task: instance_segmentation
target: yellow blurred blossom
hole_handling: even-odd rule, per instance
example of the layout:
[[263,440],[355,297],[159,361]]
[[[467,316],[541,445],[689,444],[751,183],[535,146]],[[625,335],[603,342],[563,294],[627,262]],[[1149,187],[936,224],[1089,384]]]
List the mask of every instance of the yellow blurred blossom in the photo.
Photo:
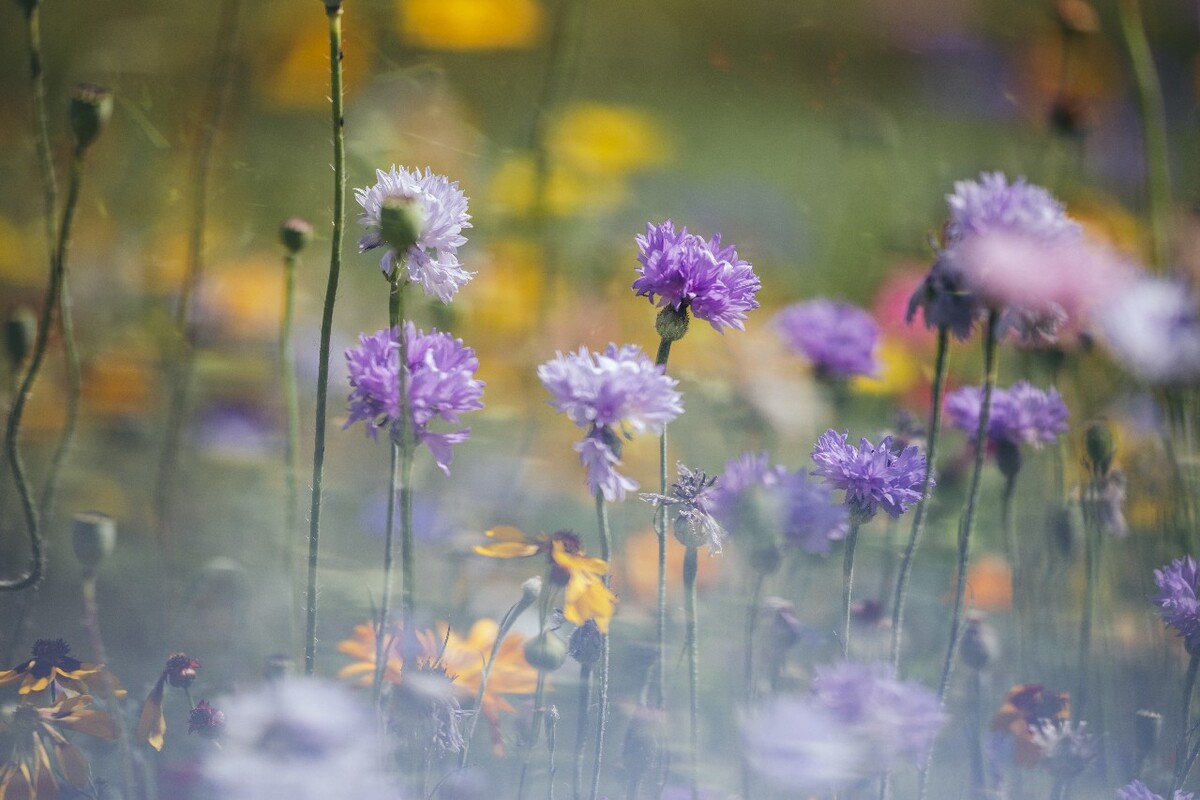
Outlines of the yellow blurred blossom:
[[544,12],[537,0],[396,0],[397,25],[406,42],[423,48],[457,51],[473,51],[532,47],[538,42],[544,25]]
[[[286,24],[273,26],[288,35],[280,47],[258,49],[262,61],[261,68],[250,71],[257,78],[254,89],[267,107],[292,111],[317,111],[329,109],[330,61],[330,46],[328,22],[323,14],[296,14]],[[370,64],[365,55],[371,49],[368,43],[361,41],[361,34],[356,31],[354,15],[348,15],[342,20],[344,40],[354,42],[358,57],[343,59],[343,82],[346,93],[350,94],[366,78]]]
[[854,390],[865,394],[882,395],[892,395],[903,394],[911,389],[921,377],[921,365],[906,346],[892,338],[885,336],[881,341],[878,352],[880,371],[877,377],[857,376],[852,380],[851,385]]

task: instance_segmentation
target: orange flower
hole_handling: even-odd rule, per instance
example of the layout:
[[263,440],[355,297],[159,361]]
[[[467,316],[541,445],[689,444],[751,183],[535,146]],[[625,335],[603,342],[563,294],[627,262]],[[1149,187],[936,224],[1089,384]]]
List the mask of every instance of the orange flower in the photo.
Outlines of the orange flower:
[[14,735],[12,758],[0,768],[0,800],[38,797],[53,798],[59,795],[57,774],[69,784],[78,788],[85,788],[90,780],[89,765],[82,752],[67,740],[60,727],[109,740],[116,739],[116,728],[110,715],[92,707],[93,698],[87,694],[64,698],[52,706],[39,708],[27,703],[19,706],[13,713],[10,728]]
[[493,544],[475,546],[475,553],[498,558],[516,558],[547,554],[550,567],[549,583],[565,588],[563,616],[576,625],[580,625],[592,618],[601,632],[607,634],[617,599],[604,582],[602,577],[608,573],[608,564],[603,559],[585,556],[578,536],[568,531],[560,531],[548,536],[541,534],[533,538],[512,526],[498,526],[486,532],[488,536],[496,540]]
[[1034,684],[1021,684],[1011,688],[1007,694],[1004,702],[990,723],[990,730],[1000,732],[1007,732],[1013,736],[1015,747],[1014,759],[1017,766],[1028,768],[1034,766],[1042,757],[1042,749],[1034,740],[1032,732],[1044,719],[1057,724],[1070,720],[1070,701],[1068,692],[1047,692],[1042,686]]

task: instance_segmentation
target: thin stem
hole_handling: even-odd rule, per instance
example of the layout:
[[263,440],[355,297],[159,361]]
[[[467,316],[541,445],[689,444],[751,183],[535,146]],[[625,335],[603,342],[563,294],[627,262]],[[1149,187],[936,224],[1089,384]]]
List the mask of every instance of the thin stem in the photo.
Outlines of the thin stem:
[[[984,386],[978,429],[976,433],[974,459],[965,508],[959,524],[958,539],[958,557],[954,607],[952,613],[949,639],[938,685],[939,703],[944,704],[956,658],[960,634],[967,576],[969,568],[970,542],[975,520],[985,456],[992,398],[997,380],[997,328],[1000,315],[993,309],[988,316],[984,333]],[[928,775],[934,756],[934,747],[931,747],[925,767],[921,770],[918,780],[918,800],[922,800],[926,796]]]
[[[605,732],[607,723],[610,657],[610,643],[609,636],[606,632],[602,637],[602,648],[600,661],[599,690],[596,730],[596,738],[590,794],[591,800],[597,800],[601,774]],[[611,563],[611,534],[606,504],[602,492],[596,492],[596,512],[600,543],[600,557],[607,563]],[[611,569],[603,578],[606,588],[611,582]]]
[[[1083,605],[1080,622],[1079,647],[1077,670],[1077,688],[1072,704],[1073,716],[1076,721],[1085,718],[1084,710],[1088,700],[1090,661],[1092,646],[1092,632],[1100,565],[1100,551],[1102,536],[1092,502],[1084,502],[1085,527],[1084,532],[1085,580]],[[1095,480],[1089,488],[1090,500],[1097,500]]]
[[970,690],[968,702],[969,710],[967,722],[968,728],[968,740],[970,756],[971,798],[982,798],[987,796],[986,764],[982,739],[983,725],[982,709],[983,677],[982,670],[971,668]]
[[548,762],[548,781],[547,794],[548,800],[554,800],[555,779],[557,770],[555,758],[556,750],[556,735],[557,723],[560,717],[556,707],[552,705],[547,713],[545,723],[547,740]]
[[572,794],[573,800],[582,800],[582,781],[584,766],[589,710],[591,699],[592,669],[591,664],[585,663],[580,665],[580,681],[578,693],[577,723],[572,774]]
[[33,100],[33,118],[37,156],[43,185],[43,223],[47,257],[53,271],[57,236],[56,218],[58,201],[58,189],[49,136],[45,97],[45,81],[42,63],[39,4],[29,6],[26,20],[29,43],[29,56],[30,78]]
[[1118,4],[1122,32],[1130,56],[1143,135],[1144,155],[1147,180],[1147,196],[1152,237],[1152,264],[1160,271],[1165,271],[1169,264],[1169,226],[1171,195],[1164,100],[1144,24],[1140,0],[1121,0]]
[[399,473],[400,457],[399,446],[391,441],[389,449],[390,454],[389,467],[389,488],[383,563],[383,584],[377,621],[376,636],[375,669],[372,690],[373,704],[381,716],[383,712],[380,701],[390,648],[389,631],[390,604],[393,586],[395,545],[395,500]]
[[333,226],[330,265],[323,311],[320,339],[314,439],[314,451],[310,518],[305,651],[305,674],[311,676],[315,673],[317,612],[317,578],[323,470],[324,464],[330,342],[332,330],[332,321],[340,273],[345,211],[345,141],[342,75],[342,8],[340,0],[325,0],[329,28],[331,67],[331,110],[334,150]]
[[[117,687],[106,666],[102,674],[106,690],[104,700],[109,712],[115,723],[119,753],[120,770],[125,796],[132,800],[138,797],[135,778],[133,753],[128,730],[120,710],[115,691]],[[84,624],[96,662],[102,665],[107,665],[108,661],[101,633],[99,621],[99,610],[96,592],[96,575],[94,570],[88,569],[82,578],[82,590],[84,617]]]
[[[533,703],[533,712],[528,743],[523,743],[524,749],[518,784],[517,800],[523,800],[524,796],[528,769],[533,748],[538,740],[544,712],[543,706],[546,672],[539,668]],[[551,583],[547,574],[539,600],[539,640],[546,635],[546,625],[550,608]]]
[[289,618],[294,644],[296,617],[296,573],[293,542],[293,537],[298,531],[298,499],[299,495],[297,471],[300,419],[298,389],[295,362],[295,348],[292,336],[296,273],[300,257],[294,252],[289,252],[285,259],[279,354],[279,362],[286,412],[286,431],[284,460],[285,474],[284,527],[280,542],[280,555],[292,605]]
[[[522,598],[508,610],[501,621],[487,661],[483,668],[474,706],[474,713],[470,716],[464,736],[464,746],[460,752],[459,769],[466,768],[471,743],[482,708],[485,695],[491,672],[501,645],[517,619],[533,602],[533,595],[523,594]],[[542,591],[549,591],[549,587],[545,586]]]
[[1181,718],[1180,733],[1176,748],[1176,763],[1173,782],[1173,790],[1179,790],[1183,785],[1190,730],[1192,699],[1200,666],[1200,654],[1191,653],[1185,678],[1180,711]]
[[1002,495],[1001,508],[1002,527],[1004,531],[1010,569],[1010,578],[1014,651],[1013,658],[1018,674],[1024,674],[1023,645],[1023,597],[1026,589],[1023,585],[1022,567],[1013,511],[1016,483],[1016,474],[1006,476]]
[[69,290],[69,272],[65,260],[61,267],[62,274],[60,279],[58,303],[59,307],[59,321],[62,332],[66,372],[65,410],[64,425],[45,477],[39,502],[40,515],[43,520],[49,519],[59,475],[77,428],[81,389],[81,368],[75,337]]
[[689,758],[688,781],[692,800],[698,800],[698,759],[699,745],[698,726],[699,708],[698,691],[699,673],[696,580],[698,568],[698,547],[686,547],[683,565],[683,578],[685,605],[685,643],[688,661],[689,683]]
[[854,559],[860,524],[855,520],[850,526],[849,532],[845,540],[843,567],[842,619],[841,634],[842,658],[848,657],[850,639],[852,592]]
[[[745,626],[746,638],[744,646],[744,675],[745,679],[744,700],[747,709],[751,708],[756,696],[755,651],[756,644],[755,637],[759,614],[759,606],[766,575],[763,571],[756,571],[750,599],[747,605]],[[752,777],[748,760],[744,756],[741,760],[742,798],[750,798]]]
[[[654,526],[658,541],[658,564],[655,666],[653,672],[652,701],[655,708],[661,709],[665,707],[666,620],[666,508],[660,505],[655,511]],[[659,476],[660,480],[659,493],[664,496],[667,492],[668,471],[667,460],[667,428],[664,424],[659,440]],[[672,342],[668,339],[662,337],[656,355],[656,364],[662,366],[665,373]]]
[[16,484],[30,542],[30,565],[23,577],[0,581],[0,590],[14,591],[32,587],[40,583],[45,571],[45,554],[39,510],[35,504],[18,448],[19,431],[25,408],[44,359],[60,293],[69,246],[72,226],[81,188],[85,152],[77,149],[72,159],[67,197],[54,258],[54,266],[50,274],[30,363],[15,397],[5,430],[5,451]]
[[900,564],[892,610],[891,664],[898,669],[903,633],[904,613],[915,554],[921,539],[931,487],[937,448],[940,439],[941,399],[947,371],[949,334],[946,326],[940,326],[937,332],[937,343],[929,425],[926,436],[926,469],[922,482],[921,497],[914,510],[911,533]]

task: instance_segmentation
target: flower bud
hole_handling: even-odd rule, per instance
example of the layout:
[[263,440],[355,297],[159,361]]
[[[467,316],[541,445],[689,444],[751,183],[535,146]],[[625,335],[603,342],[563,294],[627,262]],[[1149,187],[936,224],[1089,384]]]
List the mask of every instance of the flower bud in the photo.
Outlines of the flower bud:
[[18,307],[12,311],[5,323],[5,343],[6,353],[14,370],[20,367],[28,356],[32,348],[33,341],[36,336],[37,320],[33,312],[25,307]]
[[283,222],[280,229],[280,240],[289,254],[295,255],[305,249],[312,239],[313,229],[310,223],[300,217],[291,217]]
[[686,306],[676,309],[670,306],[664,306],[657,315],[655,325],[656,331],[662,339],[672,342],[682,339],[687,333],[690,322],[690,316]]
[[75,554],[81,565],[90,570],[98,566],[103,559],[112,553],[116,539],[116,524],[114,519],[100,512],[84,512],[75,515],[72,526],[72,543]]
[[582,666],[592,666],[602,657],[604,640],[595,621],[590,619],[572,633],[569,643],[568,654]]
[[196,680],[197,672],[201,665],[198,660],[191,657],[181,651],[170,656],[166,662],[165,673],[168,681],[173,688],[188,688]]
[[1159,713],[1148,710],[1138,710],[1135,715],[1135,745],[1138,761],[1143,760],[1154,751],[1158,744],[1162,728],[1162,717]]
[[381,238],[398,254],[402,254],[416,244],[422,233],[426,221],[422,204],[414,197],[392,196],[383,200],[379,213]]
[[214,740],[219,738],[224,729],[225,721],[223,712],[211,706],[208,701],[203,699],[198,702],[189,715],[189,721],[188,734],[195,733],[204,738]]
[[1111,427],[1103,420],[1098,420],[1088,424],[1085,430],[1085,448],[1088,464],[1094,476],[1099,477],[1107,475],[1110,470],[1116,450],[1115,440]]
[[72,89],[69,110],[70,125],[76,144],[76,150],[82,152],[95,142],[103,130],[112,114],[113,100],[111,92],[105,87],[90,83],[79,83]]
[[999,649],[998,640],[994,630],[986,621],[983,615],[979,613],[973,613],[968,619],[960,646],[960,656],[965,664],[975,670],[985,669],[995,658]]
[[1015,478],[1019,472],[1022,465],[1022,456],[1018,445],[1004,438],[996,444],[995,453],[997,465],[1002,475],[1007,479],[1011,480]]
[[549,631],[544,631],[538,636],[525,644],[524,653],[527,662],[541,672],[547,672],[555,670],[561,666],[567,657],[567,645],[556,635]]
[[541,576],[534,576],[522,583],[522,602],[528,605],[537,600],[540,595],[542,588],[542,580]]

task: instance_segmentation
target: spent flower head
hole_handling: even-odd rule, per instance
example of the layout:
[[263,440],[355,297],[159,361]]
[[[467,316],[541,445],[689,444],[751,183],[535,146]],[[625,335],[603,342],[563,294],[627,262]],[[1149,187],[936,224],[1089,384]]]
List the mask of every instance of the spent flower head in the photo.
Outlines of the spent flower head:
[[607,501],[622,500],[627,492],[637,489],[637,482],[617,472],[622,440],[647,431],[657,434],[683,411],[681,396],[676,389],[677,382],[664,373],[663,367],[655,364],[636,346],[611,344],[601,353],[591,353],[586,347],[567,355],[560,354],[538,367],[538,377],[552,396],[550,404],[587,433],[574,447],[587,470],[588,487],[593,494],[601,493]]
[[881,329],[869,312],[851,304],[822,298],[787,306],[775,316],[773,323],[775,329],[786,345],[809,361],[819,377],[831,379],[844,379],[860,375],[875,376],[879,371],[878,347]]
[[[408,431],[410,436],[428,447],[440,469],[448,475],[452,457],[451,446],[467,440],[471,428],[464,428],[445,433],[434,432],[428,427],[436,418],[457,425],[461,414],[483,408],[481,399],[484,384],[473,377],[479,365],[473,349],[447,334],[432,330],[428,333],[419,330],[410,322],[405,322],[403,328],[407,344]],[[402,436],[399,365],[400,353],[398,328],[360,335],[360,346],[346,351],[351,392],[348,398],[350,406],[346,428],[362,420],[369,436],[374,438],[382,427],[397,442]]]
[[1155,580],[1160,592],[1151,599],[1159,608],[1164,623],[1175,630],[1185,641],[1185,645],[1190,652],[1195,652],[1200,644],[1200,576],[1195,559],[1188,555],[1181,559],[1175,559],[1168,565],[1153,572]]
[[461,268],[456,250],[467,242],[461,231],[471,227],[466,198],[457,183],[426,168],[425,172],[394,166],[389,171],[377,170],[377,182],[373,186],[355,190],[355,197],[362,209],[358,221],[368,230],[358,241],[360,253],[385,246],[380,265],[385,275],[392,276],[398,262],[406,271],[406,279],[421,285],[426,294],[447,303],[474,275]]
[[817,467],[811,474],[821,476],[826,484],[845,491],[845,503],[852,522],[861,523],[871,519],[880,508],[895,519],[919,500],[927,466],[925,456],[916,445],[898,451],[893,449],[891,436],[884,437],[877,447],[864,437],[857,448],[847,443],[848,432],[840,434],[831,429],[819,438],[812,451],[812,458]]
[[689,311],[698,318],[707,321],[720,333],[726,328],[743,329],[747,312],[759,306],[755,296],[762,286],[750,263],[740,258],[732,245],[722,247],[720,233],[706,240],[681,228],[677,230],[671,220],[656,225],[648,223],[646,233],[636,237],[639,250],[637,276],[632,286],[638,296],[645,296],[658,307],[671,309],[685,315]]
[[681,462],[677,464],[678,480],[673,484],[669,495],[646,493],[640,495],[641,499],[657,507],[674,507],[673,529],[675,537],[687,547],[708,546],[709,556],[722,553],[722,541],[727,534],[711,510],[711,491],[718,480],[717,476],[709,476],[704,472],[690,469]]

